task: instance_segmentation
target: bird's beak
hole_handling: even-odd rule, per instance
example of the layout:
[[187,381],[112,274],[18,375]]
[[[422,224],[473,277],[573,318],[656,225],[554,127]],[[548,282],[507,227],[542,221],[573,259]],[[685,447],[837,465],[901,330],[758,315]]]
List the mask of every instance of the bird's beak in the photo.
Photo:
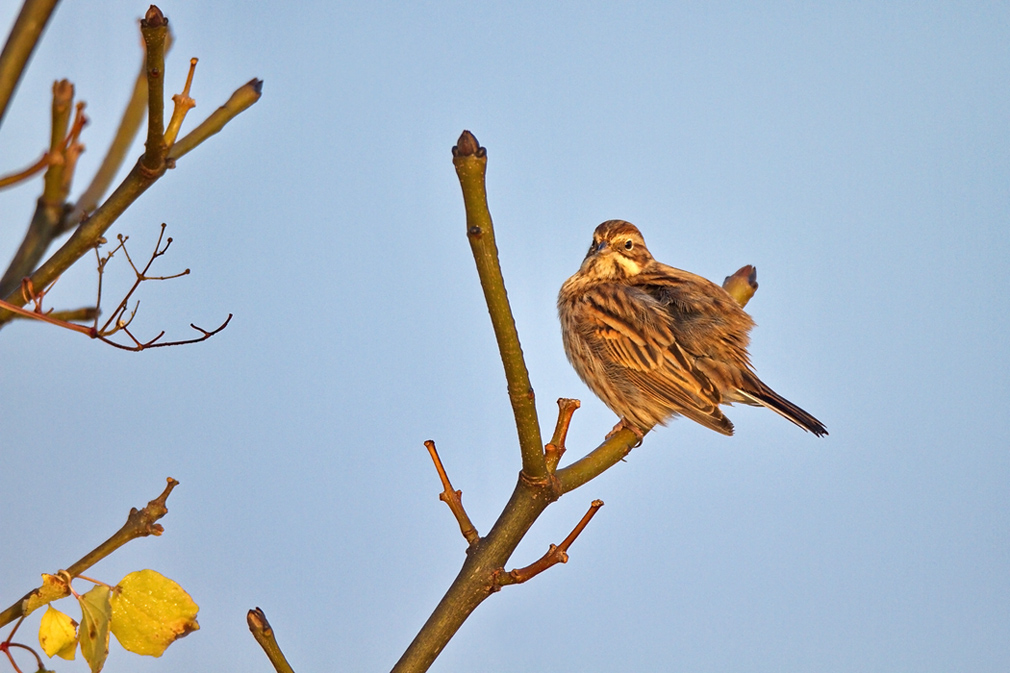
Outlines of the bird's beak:
[[596,255],[600,254],[602,251],[608,247],[608,242],[604,240],[599,242],[593,249],[593,254]]

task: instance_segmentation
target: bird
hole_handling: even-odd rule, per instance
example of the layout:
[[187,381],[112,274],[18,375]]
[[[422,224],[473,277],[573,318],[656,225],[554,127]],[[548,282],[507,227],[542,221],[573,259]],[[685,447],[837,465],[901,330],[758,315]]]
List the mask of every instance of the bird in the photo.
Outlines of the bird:
[[817,437],[829,434],[823,423],[764,384],[753,371],[747,349],[754,321],[725,289],[698,275],[660,263],[652,257],[637,226],[622,220],[607,220],[595,229],[591,246],[578,271],[562,284],[558,297],[558,312],[566,356],[583,382],[621,419],[608,438],[624,426],[640,438],[658,424],[665,425],[672,417],[683,416],[724,435],[732,435],[734,427],[719,405],[738,403],[767,407]]

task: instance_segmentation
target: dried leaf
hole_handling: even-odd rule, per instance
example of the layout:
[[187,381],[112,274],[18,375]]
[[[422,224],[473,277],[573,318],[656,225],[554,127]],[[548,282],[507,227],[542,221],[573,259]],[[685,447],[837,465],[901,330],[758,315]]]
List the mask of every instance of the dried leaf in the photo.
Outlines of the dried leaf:
[[29,596],[22,601],[22,614],[26,616],[35,610],[53,601],[70,595],[70,589],[65,580],[61,577],[42,573],[43,582],[42,586],[31,592]]
[[79,602],[82,612],[82,620],[79,632],[79,636],[82,655],[90,665],[92,673],[98,673],[102,668],[107,657],[110,633],[110,622],[112,614],[110,602],[110,591],[109,587],[97,584],[94,588],[81,596]]

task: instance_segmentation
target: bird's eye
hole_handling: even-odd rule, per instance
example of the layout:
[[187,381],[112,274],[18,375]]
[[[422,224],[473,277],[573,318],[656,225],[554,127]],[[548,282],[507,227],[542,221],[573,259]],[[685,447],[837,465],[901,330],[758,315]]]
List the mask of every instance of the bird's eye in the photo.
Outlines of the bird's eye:
[[632,250],[634,246],[633,241],[629,239],[629,240],[626,241],[624,246],[626,250]]

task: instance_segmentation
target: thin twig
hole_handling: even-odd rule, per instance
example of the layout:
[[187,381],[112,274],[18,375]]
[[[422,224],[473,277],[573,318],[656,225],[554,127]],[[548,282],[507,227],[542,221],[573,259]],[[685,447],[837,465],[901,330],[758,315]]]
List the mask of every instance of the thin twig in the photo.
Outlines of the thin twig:
[[[164,329],[151,339],[142,342],[129,329],[139,307],[139,300],[127,317],[130,300],[142,282],[153,280],[169,280],[189,274],[189,268],[177,274],[158,276],[147,275],[155,259],[166,253],[172,242],[172,238],[164,238],[166,226],[163,222],[153,253],[144,268],[139,270],[126,249],[127,236],[118,235],[119,243],[103,257],[96,251],[98,262],[98,291],[95,307],[68,313],[64,312],[46,311],[43,306],[44,298],[53,285],[36,292],[30,278],[23,278],[21,290],[22,305],[31,303],[35,306],[30,310],[11,302],[0,300],[0,308],[5,309],[20,317],[29,318],[81,333],[119,349],[137,352],[152,348],[193,344],[207,340],[226,328],[233,316],[229,314],[225,321],[215,329],[207,330],[191,323],[190,327],[201,334],[189,339],[160,342],[165,333]],[[106,266],[118,250],[122,250],[135,275],[134,283],[103,326],[98,327],[98,319],[101,313],[103,281]],[[110,338],[121,330],[134,344],[122,344]],[[79,313],[87,316],[94,321],[91,326],[80,325],[70,321],[83,318]]]
[[179,94],[173,95],[174,108],[172,116],[164,136],[164,141],[167,147],[171,147],[174,143],[183,122],[189,110],[196,106],[196,101],[191,98],[189,94],[198,60],[196,57],[190,59],[190,67],[185,85],[183,91]]
[[500,573],[495,577],[499,586],[522,583],[543,572],[557,563],[566,563],[568,559],[567,551],[575,540],[581,533],[603,505],[603,501],[597,499],[592,502],[590,508],[568,536],[557,546],[551,544],[548,551],[539,559],[526,567]]
[[462,491],[453,489],[439,456],[433,440],[426,440],[424,443],[434,463],[444,489],[438,498],[448,505],[459,525],[463,536],[471,546],[480,540],[479,534],[466,513],[461,501]]
[[48,151],[43,153],[39,160],[26,168],[7,175],[0,177],[0,189],[4,189],[25,180],[38,173],[49,166],[53,157]]
[[559,409],[559,415],[552,440],[545,447],[545,456],[548,472],[553,475],[561,458],[566,451],[565,442],[570,424],[574,413],[580,406],[580,401],[576,399],[559,398],[557,402]]

